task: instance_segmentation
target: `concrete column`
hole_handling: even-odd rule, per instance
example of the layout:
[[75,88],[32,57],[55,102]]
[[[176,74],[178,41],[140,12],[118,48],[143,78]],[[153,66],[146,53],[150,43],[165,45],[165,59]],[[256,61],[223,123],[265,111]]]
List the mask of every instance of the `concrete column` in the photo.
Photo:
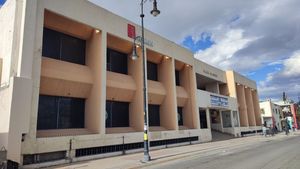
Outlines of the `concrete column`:
[[254,110],[252,97],[251,93],[251,89],[249,88],[244,88],[245,96],[246,103],[247,107],[247,113],[249,126],[255,126],[255,121]]
[[220,122],[222,133],[223,131],[223,122],[222,111],[220,109],[219,112]]
[[252,92],[251,90],[252,97],[254,108],[255,122],[256,120],[256,126],[261,126],[262,124],[262,120],[260,112],[259,101],[258,97],[257,90],[253,90]]
[[206,108],[206,114],[207,122],[207,126],[210,130],[211,128],[211,124],[210,115],[209,108]]
[[231,123],[233,129],[234,127],[233,114],[233,111],[230,111],[231,119]]
[[[32,90],[31,107],[31,111],[29,117],[29,132],[25,135],[25,140],[22,144],[24,145],[21,147],[30,147],[35,144],[36,140],[37,125],[38,107],[39,100],[40,86],[41,69],[42,51],[43,33],[44,15],[44,9],[39,6],[38,7],[36,13],[36,21],[35,25],[36,27],[34,32],[35,36],[35,40],[31,42],[33,43],[34,41],[34,50],[32,64],[32,82],[33,82],[32,86]],[[38,5],[42,5],[39,2]],[[28,3],[32,3],[34,2],[30,2]],[[22,75],[20,76],[24,76],[26,75]],[[21,68],[20,71],[22,71]],[[24,68],[27,66],[23,67]],[[2,79],[3,81],[3,76]]]
[[85,121],[85,127],[91,131],[103,134],[105,133],[105,105],[106,87],[105,89],[106,83],[106,32],[98,32],[98,34],[94,30],[91,36],[87,41],[86,54],[86,58],[87,66],[92,70],[93,80],[93,85],[90,94],[86,100]]
[[[166,95],[163,102],[160,106],[160,116],[161,126],[162,126],[169,130],[178,130],[177,110],[176,89],[174,81],[175,83],[175,73],[174,60],[170,58],[169,59],[163,58],[163,59],[159,65],[158,70],[158,77],[159,81],[163,84],[166,90]],[[188,111],[183,111],[184,116],[187,112]]]
[[236,85],[237,93],[238,106],[240,121],[240,126],[243,127],[247,127],[249,126],[247,112],[247,108],[246,104],[245,95],[244,86],[242,85]]
[[232,71],[226,71],[226,75],[228,88],[229,96],[232,97],[237,98],[237,88],[234,77],[234,72]]
[[[130,127],[134,128],[137,131],[143,131],[144,123],[144,115],[143,88],[143,62],[142,57],[140,57],[136,60],[132,60],[129,55],[128,60],[128,74],[132,76],[136,84],[136,90],[133,99],[130,104],[129,107],[129,119]],[[142,53],[141,48],[137,48],[137,52],[138,56],[142,56]],[[147,54],[147,52],[145,52],[145,57]]]
[[181,86],[183,86],[189,95],[189,97],[183,109],[184,115],[183,120],[184,118],[184,124],[190,128],[193,129],[200,129],[200,125],[199,114],[197,110],[196,95],[197,91],[195,90],[197,89],[196,84],[196,78],[195,73],[192,66],[186,66],[181,70],[180,74],[180,78]]

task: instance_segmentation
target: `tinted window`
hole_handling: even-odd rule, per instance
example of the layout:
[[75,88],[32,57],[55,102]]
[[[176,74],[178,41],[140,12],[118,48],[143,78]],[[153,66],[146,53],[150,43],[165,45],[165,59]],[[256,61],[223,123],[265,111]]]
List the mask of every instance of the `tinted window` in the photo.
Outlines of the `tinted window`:
[[55,129],[58,127],[57,124],[57,117],[58,113],[57,98],[50,96],[39,95],[39,99],[38,114],[37,129]]
[[61,34],[61,60],[79,64],[85,64],[85,41],[68,35],[63,34],[62,36]]
[[47,28],[44,28],[43,37],[43,44],[42,55],[46,57],[49,57],[55,59],[61,60],[78,64],[85,64],[85,49],[86,41],[75,37],[58,32]]
[[40,95],[39,99],[38,116],[38,121],[37,128],[38,130],[45,129],[56,129],[79,128],[84,128],[84,99],[53,96]]
[[176,82],[176,86],[180,86],[180,72],[177,70],[175,70],[175,76]]
[[107,128],[114,127],[129,127],[129,104],[130,103],[126,102],[107,101],[106,102],[106,126]]
[[59,117],[60,115],[59,122],[59,128],[84,128],[84,121],[81,119],[84,119],[84,110],[84,104],[82,103],[82,99],[78,99],[62,97],[59,101]]
[[116,51],[108,48],[107,51],[107,70],[110,71],[125,74],[129,73],[128,72],[127,54]]
[[178,115],[177,113],[178,121],[178,125],[181,126],[183,125],[183,108],[181,107],[177,107],[177,109]]
[[61,56],[60,55],[60,34],[58,32],[45,28],[44,27],[43,37],[42,54],[42,56],[49,57],[51,58],[60,60]]
[[200,127],[203,128],[207,128],[207,124],[206,111],[205,109],[199,109],[200,121]]
[[158,81],[158,68],[157,64],[147,61],[147,79],[150,80]]
[[149,114],[148,112],[149,122],[149,126],[160,126],[160,114],[159,107],[160,109],[159,105],[153,105],[149,104],[148,106],[148,110]]

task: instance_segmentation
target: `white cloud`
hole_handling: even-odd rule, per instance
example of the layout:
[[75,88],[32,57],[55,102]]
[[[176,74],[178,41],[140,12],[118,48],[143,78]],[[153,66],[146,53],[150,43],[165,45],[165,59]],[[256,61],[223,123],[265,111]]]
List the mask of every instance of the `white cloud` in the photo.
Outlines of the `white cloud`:
[[285,66],[282,73],[283,76],[291,77],[300,76],[300,51],[296,51],[292,56],[284,61],[284,66]]
[[268,74],[266,80],[262,81],[261,80],[258,84],[259,92],[262,97],[280,97],[282,93],[282,92],[286,92],[289,98],[294,100],[298,102],[297,97],[300,96],[300,71],[299,67],[300,63],[300,51],[295,51],[290,58],[287,59],[283,61],[283,68],[276,71]]
[[218,39],[212,38],[216,43],[214,44],[209,48],[203,51],[204,50],[199,50],[199,51],[195,53],[194,57],[198,59],[211,64],[217,67],[219,67],[225,69],[229,69],[233,66],[230,60],[234,55],[236,52],[243,48],[250,42],[255,39],[253,38],[247,38],[243,36],[243,30],[239,29],[233,29],[231,30],[230,30],[222,37],[219,36]]

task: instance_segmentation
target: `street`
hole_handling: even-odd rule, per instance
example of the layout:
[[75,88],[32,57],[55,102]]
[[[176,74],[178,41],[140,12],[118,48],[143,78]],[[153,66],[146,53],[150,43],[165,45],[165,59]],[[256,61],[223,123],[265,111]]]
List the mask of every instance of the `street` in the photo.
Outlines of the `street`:
[[291,137],[287,139],[277,140],[268,140],[264,142],[260,142],[257,144],[248,145],[247,147],[235,148],[224,149],[220,151],[212,152],[204,154],[203,153],[195,154],[194,155],[179,159],[170,161],[169,162],[148,167],[146,168],[153,169],[207,169],[300,169],[300,135],[295,137]]

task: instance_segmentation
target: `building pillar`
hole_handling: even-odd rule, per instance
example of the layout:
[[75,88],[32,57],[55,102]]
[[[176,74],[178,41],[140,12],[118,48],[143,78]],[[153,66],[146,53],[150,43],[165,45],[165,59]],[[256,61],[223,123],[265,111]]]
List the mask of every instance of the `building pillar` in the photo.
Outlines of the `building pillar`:
[[252,92],[251,90],[252,97],[254,108],[254,112],[256,124],[256,126],[261,126],[262,124],[262,120],[260,111],[259,102],[257,91],[258,90],[253,90]]
[[221,132],[223,132],[223,123],[222,110],[219,110],[219,114],[221,127]]
[[[159,81],[165,86],[166,91],[166,95],[163,102],[160,106],[160,116],[161,126],[162,126],[169,130],[178,130],[177,107],[176,93],[175,80],[175,74],[174,59],[168,58],[169,59],[163,58],[158,68],[159,75],[158,76]],[[184,111],[183,114],[188,114],[189,111]]]
[[209,109],[210,108],[206,108],[206,114],[207,122],[207,126],[210,130],[211,128],[211,122]]
[[245,96],[244,86],[242,85],[236,85],[237,93],[238,108],[239,112],[239,116],[240,126],[243,127],[249,127],[247,112],[247,107],[246,103]]
[[251,89],[249,87],[245,87],[244,90],[245,94],[245,98],[247,107],[247,113],[249,126],[256,126],[255,121],[254,109],[252,97],[251,93]]

